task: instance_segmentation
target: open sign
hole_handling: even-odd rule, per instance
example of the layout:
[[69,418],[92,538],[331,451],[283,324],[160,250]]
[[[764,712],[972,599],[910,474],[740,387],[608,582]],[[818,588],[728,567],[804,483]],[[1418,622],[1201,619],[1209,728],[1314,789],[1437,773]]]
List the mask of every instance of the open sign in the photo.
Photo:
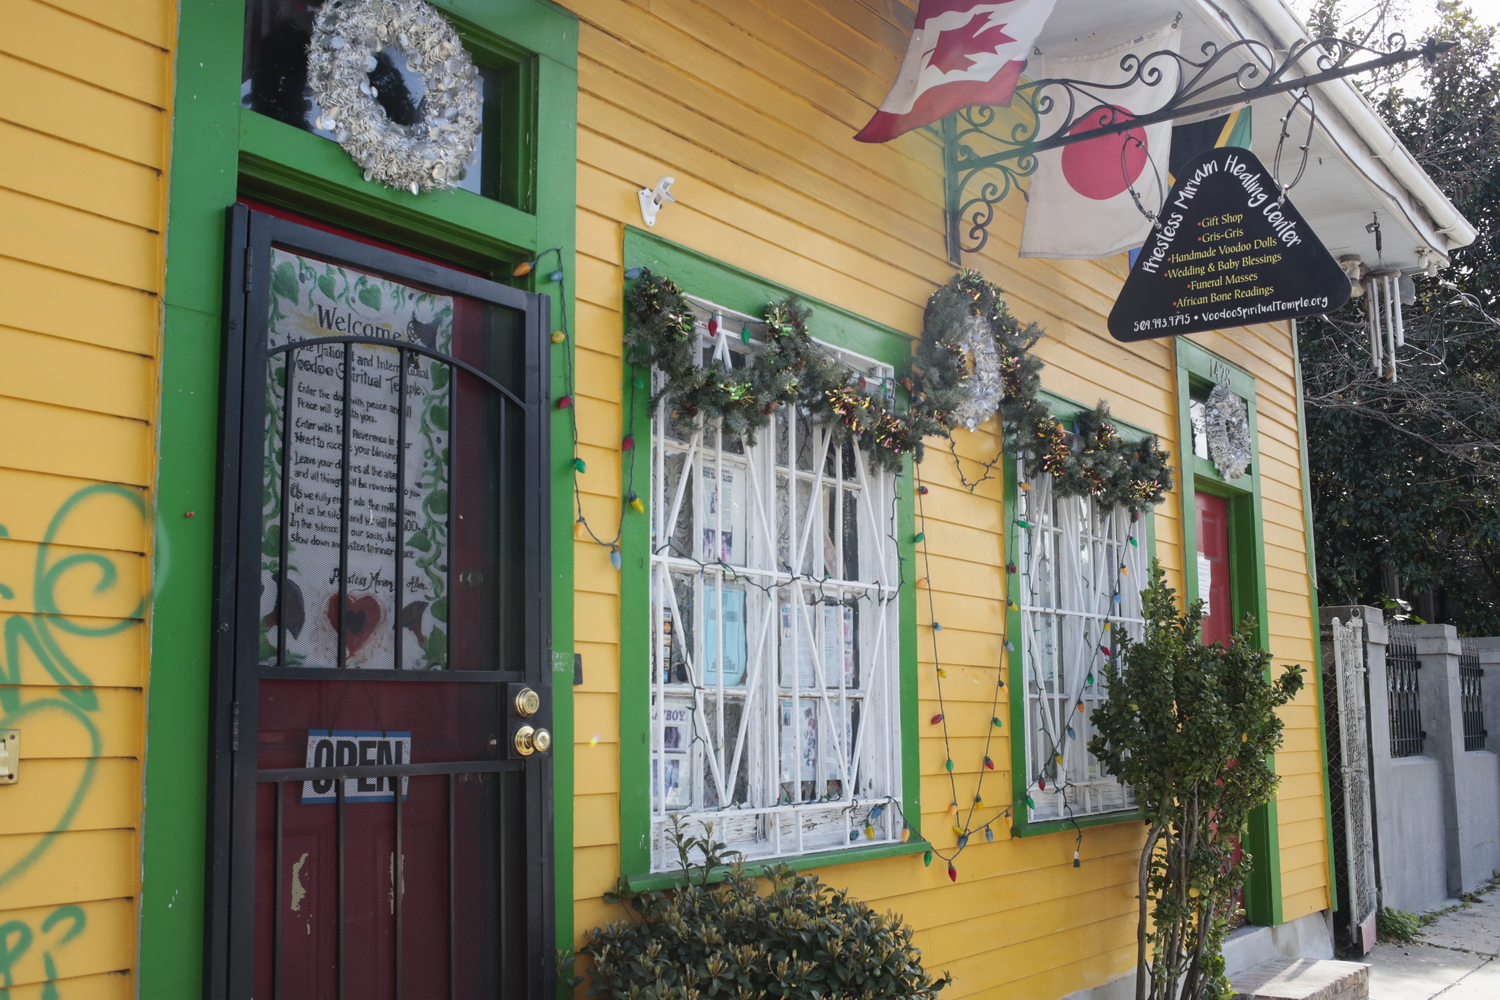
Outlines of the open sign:
[[[370,767],[411,763],[411,732],[310,730],[307,735],[306,768]],[[338,779],[314,779],[303,781],[301,804],[331,804],[337,801],[336,783],[342,779],[345,802],[393,802],[397,779],[394,775]],[[400,776],[402,799],[406,800],[408,779]]]

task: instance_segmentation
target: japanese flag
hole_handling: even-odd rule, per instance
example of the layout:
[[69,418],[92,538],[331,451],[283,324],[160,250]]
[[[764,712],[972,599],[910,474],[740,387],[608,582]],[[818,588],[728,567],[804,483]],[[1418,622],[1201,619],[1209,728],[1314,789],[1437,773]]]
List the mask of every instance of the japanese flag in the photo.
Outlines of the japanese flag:
[[914,32],[895,83],[877,113],[854,138],[864,142],[882,142],[940,119],[964,107],[974,105],[1008,105],[1026,59],[1057,0],[920,0]]
[[[1152,226],[1130,195],[1132,187],[1147,210],[1158,211],[1167,194],[1172,125],[1167,121],[1038,153],[1038,165],[1031,181],[1019,256],[1094,260],[1141,246]],[[1179,49],[1180,29],[1164,26],[1104,52],[1070,56],[1044,55],[1031,60],[1031,79],[1069,79],[1086,85],[1073,91],[1071,103],[1060,87],[1043,88],[1054,99],[1051,113],[1042,117],[1038,136],[1049,136],[1056,132],[1072,104],[1072,113],[1083,116],[1069,130],[1079,132],[1160,110],[1175,91],[1179,76],[1177,60],[1166,57],[1152,60],[1140,75],[1150,77],[1151,70],[1160,69],[1163,78],[1154,86],[1141,82],[1118,86],[1136,75],[1137,60],[1157,51]]]

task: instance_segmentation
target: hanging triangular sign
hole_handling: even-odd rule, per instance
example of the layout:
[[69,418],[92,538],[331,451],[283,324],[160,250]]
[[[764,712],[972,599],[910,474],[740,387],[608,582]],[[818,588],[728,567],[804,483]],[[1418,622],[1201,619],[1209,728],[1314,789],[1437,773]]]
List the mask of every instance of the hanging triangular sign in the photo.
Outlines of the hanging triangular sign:
[[1341,307],[1350,295],[1350,280],[1289,200],[1278,201],[1279,189],[1262,163],[1247,148],[1221,147],[1205,152],[1184,166],[1109,315],[1108,327],[1115,340],[1129,342],[1326,313]]

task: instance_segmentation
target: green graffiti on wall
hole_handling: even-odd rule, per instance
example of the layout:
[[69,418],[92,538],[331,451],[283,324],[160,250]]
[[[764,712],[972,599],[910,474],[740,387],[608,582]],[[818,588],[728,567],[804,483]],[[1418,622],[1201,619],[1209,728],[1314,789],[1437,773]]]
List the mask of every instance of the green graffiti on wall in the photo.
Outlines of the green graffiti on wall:
[[10,1000],[14,966],[29,950],[34,942],[47,938],[59,924],[67,920],[71,924],[57,939],[47,944],[42,954],[43,968],[47,978],[41,993],[42,1000],[61,1000],[56,983],[58,978],[54,952],[81,934],[87,923],[86,914],[80,906],[69,904],[55,909],[41,922],[39,934],[33,932],[31,927],[25,921],[13,920],[0,924],[0,1000]]
[[[33,578],[34,614],[9,613],[0,626],[4,646],[0,669],[0,729],[20,728],[23,722],[61,719],[77,724],[88,738],[89,752],[76,785],[68,795],[63,810],[22,856],[0,869],[0,892],[23,876],[55,845],[59,836],[71,828],[94,783],[103,746],[96,719],[101,705],[90,676],[64,646],[63,635],[86,640],[103,638],[140,625],[145,613],[145,600],[123,617],[85,619],[76,609],[61,608],[58,596],[65,578],[75,582],[82,573],[93,595],[104,596],[118,585],[121,573],[109,554],[89,550],[58,556],[56,540],[65,523],[93,498],[121,497],[144,519],[147,507],[140,492],[112,484],[97,484],[80,489],[62,503],[52,517],[37,552]],[[41,953],[46,980],[41,995],[44,1000],[59,1000],[54,951],[81,934],[87,921],[83,909],[69,904],[55,910],[42,921],[39,934],[21,920],[0,923],[0,1000],[9,1000],[15,963],[63,922],[71,925]],[[22,667],[29,656],[51,679],[50,684],[40,676],[27,676]],[[14,589],[0,581],[0,600],[14,600]],[[42,693],[30,697],[23,683],[39,685]],[[0,538],[9,534],[0,526]]]

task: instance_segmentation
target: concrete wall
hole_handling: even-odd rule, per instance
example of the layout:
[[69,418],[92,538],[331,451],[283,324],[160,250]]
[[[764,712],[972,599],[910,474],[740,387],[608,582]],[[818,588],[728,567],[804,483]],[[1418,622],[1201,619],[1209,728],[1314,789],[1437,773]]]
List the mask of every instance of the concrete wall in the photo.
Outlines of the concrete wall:
[[[1369,607],[1322,608],[1322,621],[1363,619],[1365,630],[1371,777],[1376,823],[1377,867],[1382,906],[1413,911],[1428,909],[1479,886],[1500,868],[1500,756],[1491,749],[1465,751],[1459,699],[1459,640],[1453,625],[1413,626],[1419,661],[1419,701],[1425,738],[1423,755],[1392,759],[1386,661],[1389,632],[1381,610]],[[1485,694],[1486,719],[1500,723],[1500,671],[1491,670]],[[1477,640],[1482,664],[1500,665],[1500,638]]]
[[1441,762],[1444,776],[1447,885],[1449,896],[1457,897],[1488,880],[1500,866],[1500,844],[1495,833],[1500,821],[1500,783],[1496,782],[1495,755],[1491,750],[1465,751],[1460,702],[1459,659],[1461,648],[1455,627],[1448,625],[1417,625],[1414,629],[1421,664],[1421,703],[1427,752]]
[[1456,762],[1457,776],[1456,786],[1460,791],[1458,818],[1460,843],[1462,847],[1461,891],[1469,891],[1491,878],[1500,868],[1500,756],[1489,749],[1465,752]]
[[1371,769],[1375,782],[1381,900],[1386,907],[1416,912],[1440,904],[1448,898],[1444,828],[1444,809],[1441,765],[1435,759],[1425,756],[1389,759],[1388,740],[1385,766]]

